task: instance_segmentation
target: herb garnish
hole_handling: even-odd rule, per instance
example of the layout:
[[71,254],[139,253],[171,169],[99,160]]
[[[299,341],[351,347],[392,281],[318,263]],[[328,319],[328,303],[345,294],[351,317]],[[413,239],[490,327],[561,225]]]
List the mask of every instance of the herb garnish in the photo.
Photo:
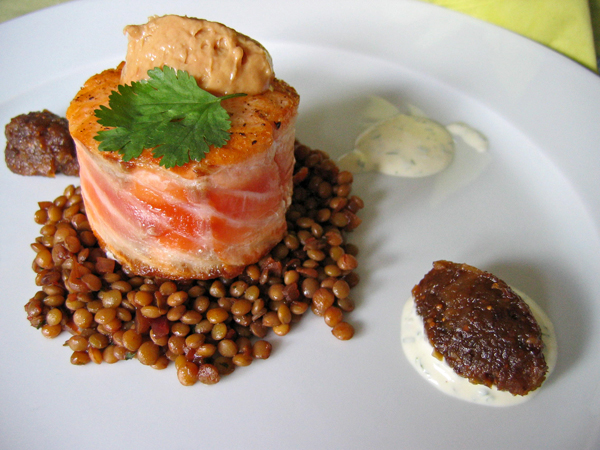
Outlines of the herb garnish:
[[139,157],[144,149],[154,148],[152,153],[155,158],[161,158],[159,165],[169,168],[183,165],[192,160],[200,161],[209,150],[209,146],[220,147],[226,144],[230,137],[228,131],[231,127],[228,112],[221,106],[220,101],[246,94],[235,94],[217,97],[200,88],[194,78],[187,72],[164,66],[162,69],[158,67],[148,71],[149,79],[120,86],[110,94],[108,107],[103,105],[94,111],[100,125],[114,128],[98,132],[94,139],[100,142],[99,151],[118,151],[126,162]]

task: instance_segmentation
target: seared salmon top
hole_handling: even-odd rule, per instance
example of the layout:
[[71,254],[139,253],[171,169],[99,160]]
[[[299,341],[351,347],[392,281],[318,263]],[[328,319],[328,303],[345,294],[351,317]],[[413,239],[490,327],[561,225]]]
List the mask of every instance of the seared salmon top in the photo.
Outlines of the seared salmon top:
[[[223,107],[227,110],[231,118],[231,139],[223,148],[212,148],[203,160],[190,162],[182,166],[168,169],[188,179],[192,179],[200,175],[210,174],[223,165],[242,163],[265,151],[272,145],[279,128],[295,118],[299,102],[299,97],[295,90],[283,81],[275,79],[268,90],[260,94],[228,99],[222,102]],[[102,105],[108,106],[108,100],[112,91],[117,89],[120,80],[122,65],[114,69],[109,69],[91,77],[85,84],[71,103],[66,113],[71,135],[89,150],[100,154],[105,158],[121,160],[121,155],[116,152],[98,152],[98,143],[94,138],[99,131],[106,128],[98,123],[94,111]],[[124,166],[133,165],[138,167],[159,166],[159,160],[153,157],[150,150],[145,150],[140,157],[127,163],[123,162]]]

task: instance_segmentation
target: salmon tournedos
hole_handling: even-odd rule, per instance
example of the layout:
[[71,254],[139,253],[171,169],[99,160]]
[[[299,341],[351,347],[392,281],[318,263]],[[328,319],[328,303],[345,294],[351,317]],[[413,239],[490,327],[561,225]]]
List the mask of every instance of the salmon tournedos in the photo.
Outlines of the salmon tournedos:
[[231,277],[240,274],[245,266],[256,262],[281,240],[286,231],[286,211],[291,201],[294,157],[295,123],[299,101],[296,91],[281,80],[273,79],[268,89],[262,93],[227,99],[221,103],[231,117],[231,139],[223,148],[212,148],[203,160],[189,162],[183,166],[165,169],[147,148],[139,158],[125,163],[117,152],[100,152],[94,137],[103,127],[98,124],[94,111],[101,105],[107,105],[110,93],[118,87],[122,65],[91,77],[75,97],[67,111],[70,131],[76,145],[80,169],[81,188],[90,225],[104,250],[120,262],[128,272],[145,276],[156,276],[174,279],[206,279],[222,276]]

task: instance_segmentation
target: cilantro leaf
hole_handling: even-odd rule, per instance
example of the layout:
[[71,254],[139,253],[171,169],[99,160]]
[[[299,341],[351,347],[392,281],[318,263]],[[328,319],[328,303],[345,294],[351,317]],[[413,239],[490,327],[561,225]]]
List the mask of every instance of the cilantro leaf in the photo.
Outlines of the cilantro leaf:
[[219,103],[225,99],[245,95],[235,94],[219,97],[213,95],[199,87],[195,79],[185,71],[178,71],[165,65],[162,69],[158,67],[148,71],[149,79],[131,83],[131,85],[120,85],[110,94],[108,107],[103,105],[94,111],[99,124],[112,128],[98,132],[94,139],[99,141],[99,151],[118,151],[122,156],[124,161],[129,161],[140,156],[143,150],[153,148],[153,156],[161,159],[159,164],[167,168],[183,165],[192,160],[201,161],[209,150],[210,146],[221,147],[226,144],[230,137],[228,131],[231,127],[228,112]]

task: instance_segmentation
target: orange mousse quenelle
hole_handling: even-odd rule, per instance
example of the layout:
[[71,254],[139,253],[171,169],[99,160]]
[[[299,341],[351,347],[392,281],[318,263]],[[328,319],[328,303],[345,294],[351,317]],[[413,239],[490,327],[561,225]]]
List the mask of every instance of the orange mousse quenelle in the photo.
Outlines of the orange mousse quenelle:
[[[221,24],[198,19],[170,15],[150,18],[146,25],[125,27],[129,42],[126,63],[91,77],[75,97],[67,111],[70,132],[76,144],[82,193],[89,222],[103,249],[132,274],[178,279],[208,279],[221,276],[232,277],[241,273],[246,265],[256,262],[281,240],[286,231],[286,211],[291,202],[294,155],[295,127],[299,98],[294,89],[274,76],[269,53],[255,41]],[[243,93],[248,95],[225,99],[221,103],[231,122],[228,141],[221,147],[211,146],[204,158],[168,168],[147,147],[138,157],[127,160],[117,151],[100,151],[97,133],[110,127],[100,125],[94,111],[109,104],[109,96],[120,86],[148,78],[148,70],[164,66],[187,72],[196,79],[198,86],[216,96]]]

